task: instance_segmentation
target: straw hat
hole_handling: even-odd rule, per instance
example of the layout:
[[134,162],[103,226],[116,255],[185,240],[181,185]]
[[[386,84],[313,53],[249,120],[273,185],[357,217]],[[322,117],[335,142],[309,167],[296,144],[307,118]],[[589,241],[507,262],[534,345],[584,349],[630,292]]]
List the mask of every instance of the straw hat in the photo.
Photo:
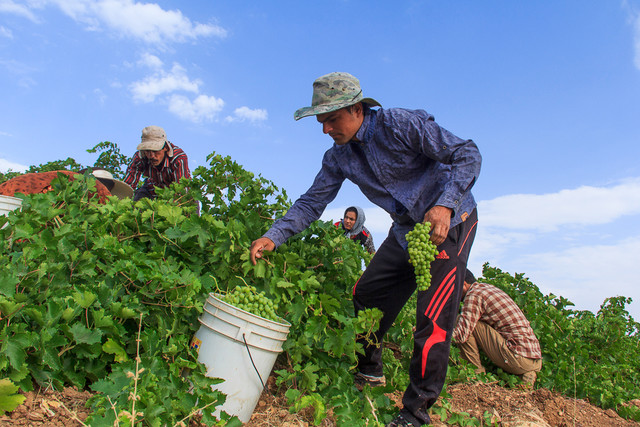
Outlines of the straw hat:
[[116,196],[121,199],[128,197],[129,198],[133,197],[134,192],[131,186],[122,181],[114,179],[113,175],[109,171],[102,169],[96,169],[92,171],[92,175],[107,187],[111,194]]

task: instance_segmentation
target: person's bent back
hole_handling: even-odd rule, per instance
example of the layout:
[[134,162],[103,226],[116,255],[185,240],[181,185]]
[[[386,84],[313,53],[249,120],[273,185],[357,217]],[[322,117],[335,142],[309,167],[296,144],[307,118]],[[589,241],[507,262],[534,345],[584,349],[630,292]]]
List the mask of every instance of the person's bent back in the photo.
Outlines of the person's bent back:
[[502,290],[492,285],[477,282],[471,272],[467,270],[463,291],[464,298],[462,310],[453,333],[453,340],[460,348],[461,356],[477,367],[476,372],[485,372],[480,356],[481,349],[491,361],[506,372],[520,376],[528,384],[533,385],[542,365],[540,344],[523,312],[513,300]]

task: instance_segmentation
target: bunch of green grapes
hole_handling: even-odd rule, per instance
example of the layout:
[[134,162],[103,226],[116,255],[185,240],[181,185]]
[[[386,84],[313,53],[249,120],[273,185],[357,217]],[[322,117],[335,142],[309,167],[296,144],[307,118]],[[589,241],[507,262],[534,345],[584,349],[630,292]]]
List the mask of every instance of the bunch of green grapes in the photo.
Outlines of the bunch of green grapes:
[[416,277],[417,287],[418,291],[424,291],[429,288],[431,281],[430,264],[435,258],[438,252],[436,245],[430,239],[429,231],[432,225],[428,222],[416,224],[413,230],[407,233],[406,238],[408,244],[409,260],[414,267]]
[[281,320],[276,313],[278,307],[272,300],[268,298],[264,292],[258,292],[254,286],[248,285],[243,286],[236,286],[233,290],[222,297],[220,299],[238,308],[267,319],[277,322]]

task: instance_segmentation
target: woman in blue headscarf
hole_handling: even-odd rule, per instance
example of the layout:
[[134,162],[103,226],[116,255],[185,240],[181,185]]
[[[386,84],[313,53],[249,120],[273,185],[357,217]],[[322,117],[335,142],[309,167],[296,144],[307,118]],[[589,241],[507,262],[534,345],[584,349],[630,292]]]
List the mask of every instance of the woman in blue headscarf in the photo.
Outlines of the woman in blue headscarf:
[[365,215],[363,209],[357,206],[351,206],[346,209],[342,220],[336,223],[335,222],[336,227],[341,227],[344,231],[344,235],[362,244],[367,251],[372,254],[375,252],[375,249],[371,233],[364,225],[365,219]]

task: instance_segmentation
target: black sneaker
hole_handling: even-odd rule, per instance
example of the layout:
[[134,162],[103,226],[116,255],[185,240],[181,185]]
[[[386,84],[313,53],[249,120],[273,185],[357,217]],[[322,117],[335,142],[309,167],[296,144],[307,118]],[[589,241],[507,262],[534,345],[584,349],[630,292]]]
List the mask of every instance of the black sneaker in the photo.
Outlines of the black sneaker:
[[367,375],[359,372],[354,375],[354,383],[357,389],[361,391],[367,383],[371,387],[386,386],[386,380],[385,376],[375,376]]
[[385,426],[388,427],[420,427],[424,425],[426,425],[419,422],[415,423],[408,419],[408,417],[401,412],[389,423]]
[[414,427],[414,424],[405,418],[402,414],[398,414],[391,422],[386,425],[386,427]]

